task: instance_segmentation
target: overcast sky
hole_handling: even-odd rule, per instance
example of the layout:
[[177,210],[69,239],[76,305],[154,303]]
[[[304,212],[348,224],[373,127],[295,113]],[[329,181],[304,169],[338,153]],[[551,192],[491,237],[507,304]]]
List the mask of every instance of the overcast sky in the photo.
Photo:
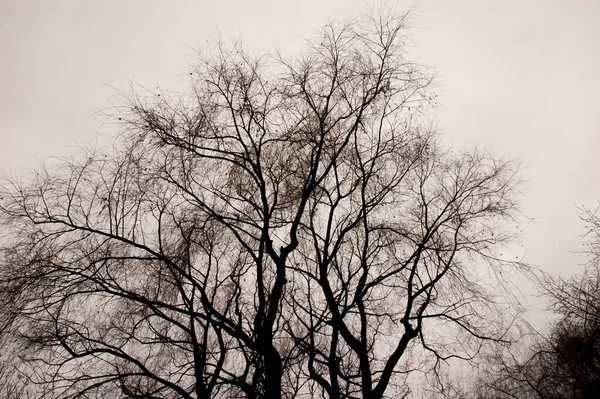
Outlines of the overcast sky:
[[[595,0],[553,1],[432,0],[397,2],[401,8],[415,8],[410,52],[415,60],[435,68],[441,104],[433,116],[448,145],[484,147],[498,156],[521,159],[524,181],[522,210],[534,220],[523,223],[524,260],[563,277],[581,269],[582,256],[574,253],[581,249],[582,226],[577,217],[576,205],[596,206],[600,200],[600,2]],[[289,54],[302,49],[302,38],[311,37],[329,18],[340,18],[370,3],[338,0],[168,1],[82,0],[0,0],[0,169],[17,173],[46,161],[52,156],[67,156],[77,151],[76,144],[92,146],[99,134],[112,134],[115,127],[93,113],[108,106],[117,89],[128,89],[131,80],[153,90],[157,85],[166,90],[181,88],[187,67],[193,62],[194,50],[220,34],[226,39],[240,37],[255,50],[279,47]]]

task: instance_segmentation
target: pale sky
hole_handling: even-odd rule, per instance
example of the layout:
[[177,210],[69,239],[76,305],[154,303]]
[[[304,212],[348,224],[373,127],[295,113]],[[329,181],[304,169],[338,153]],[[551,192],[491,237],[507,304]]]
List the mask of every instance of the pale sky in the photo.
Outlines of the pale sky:
[[[438,92],[441,104],[432,116],[448,145],[463,147],[481,146],[501,157],[521,159],[524,184],[521,208],[534,221],[522,222],[525,261],[564,277],[581,269],[582,256],[572,252],[580,250],[583,227],[577,216],[576,205],[596,206],[600,201],[600,2],[595,0],[550,1],[546,0],[440,0],[398,1],[399,8],[415,8],[410,54],[415,61],[436,68]],[[330,19],[344,17],[372,2],[334,0],[175,1],[79,0],[0,0],[0,122],[0,170],[17,174],[54,156],[67,156],[78,151],[77,145],[93,145],[99,134],[113,134],[116,126],[102,123],[106,119],[92,114],[108,106],[117,89],[128,90],[131,80],[150,89],[181,89],[195,50],[220,34],[225,39],[243,38],[245,44],[256,50],[269,50],[277,46],[287,53],[301,52],[303,39],[315,34],[319,27]]]

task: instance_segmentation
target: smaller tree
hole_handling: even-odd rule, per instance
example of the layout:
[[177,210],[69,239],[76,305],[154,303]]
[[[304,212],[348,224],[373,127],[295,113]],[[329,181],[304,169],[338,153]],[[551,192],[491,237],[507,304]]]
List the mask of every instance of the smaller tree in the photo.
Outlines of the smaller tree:
[[543,278],[543,294],[550,300],[550,308],[560,316],[551,327],[548,335],[536,334],[524,354],[497,354],[478,382],[475,397],[480,398],[525,398],[548,399],[571,398],[597,398],[600,393],[600,218],[597,213],[583,208],[582,219],[586,224],[587,251],[591,258],[590,262],[582,275],[566,279]]

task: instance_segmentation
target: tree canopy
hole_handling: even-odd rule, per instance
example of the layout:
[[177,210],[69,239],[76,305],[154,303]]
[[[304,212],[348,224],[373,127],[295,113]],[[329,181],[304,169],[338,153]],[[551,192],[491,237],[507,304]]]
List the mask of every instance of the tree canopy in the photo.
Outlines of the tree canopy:
[[134,93],[113,111],[123,129],[113,148],[89,152],[25,179],[4,182],[0,198],[0,222],[3,227],[0,252],[0,325],[4,349],[17,356],[4,386],[23,397],[72,398],[300,398],[304,397],[359,398],[405,397],[416,391],[409,376],[420,370],[436,372],[449,358],[470,359],[487,343],[505,340],[513,315],[500,300],[501,273],[507,263],[498,256],[498,248],[511,238],[517,185],[515,165],[480,151],[445,151],[425,114],[434,98],[429,70],[409,60],[405,47],[406,14],[384,12],[326,26],[301,55],[290,58],[275,54],[251,55],[240,46],[218,44],[200,55],[190,74],[190,88],[186,93],[145,96]]

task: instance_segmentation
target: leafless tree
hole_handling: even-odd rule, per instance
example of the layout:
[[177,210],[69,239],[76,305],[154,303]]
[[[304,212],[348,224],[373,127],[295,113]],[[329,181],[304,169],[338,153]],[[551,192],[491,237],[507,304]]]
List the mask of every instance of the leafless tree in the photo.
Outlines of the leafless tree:
[[428,90],[432,78],[426,69],[407,60],[405,52],[406,14],[385,12],[326,26],[301,56],[292,59],[279,55],[251,56],[239,46],[220,46],[202,55],[190,75],[192,88],[185,94],[132,95],[117,111],[124,130],[111,151],[94,151],[31,178],[4,184],[0,204],[3,231],[0,272],[2,332],[18,341],[22,372],[49,397],[74,398],[118,397],[137,398],[289,398],[298,397],[363,398],[401,397],[411,395],[409,374],[416,370],[434,370],[449,358],[471,359],[484,343],[502,340],[511,316],[500,311],[496,281],[505,266],[495,252],[511,235],[516,180],[514,165],[477,151],[456,153],[443,149],[423,114],[436,97]]
[[550,302],[550,309],[560,317],[551,324],[549,333],[536,333],[520,348],[520,352],[506,351],[492,358],[489,368],[478,380],[477,398],[567,399],[572,398],[597,398],[600,393],[600,222],[597,213],[583,208],[582,217],[587,226],[586,237],[587,252],[592,257],[583,274],[567,279],[545,277],[540,285],[545,296]]

